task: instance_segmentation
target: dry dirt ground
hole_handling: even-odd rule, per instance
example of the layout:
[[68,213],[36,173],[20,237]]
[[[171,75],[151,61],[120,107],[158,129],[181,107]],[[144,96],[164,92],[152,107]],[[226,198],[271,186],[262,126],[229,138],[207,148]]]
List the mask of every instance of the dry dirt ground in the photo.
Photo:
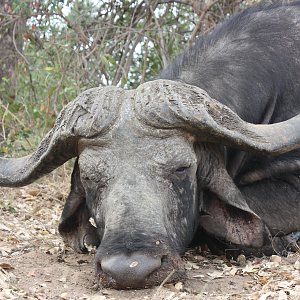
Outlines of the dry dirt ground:
[[97,281],[94,274],[94,248],[86,255],[76,253],[64,244],[57,230],[57,225],[69,187],[69,178],[65,178],[56,172],[40,181],[24,188],[0,188],[0,299],[77,299],[97,300],[112,299],[151,299],[155,300],[228,299],[274,299],[278,300],[291,299],[300,299],[300,253],[292,253],[284,259],[277,256],[246,259],[241,256],[239,262],[230,261],[223,257],[212,256],[209,252],[196,249],[188,251],[183,259],[187,270],[188,279],[184,282],[180,282],[174,285],[167,284],[162,286],[139,290],[118,290],[102,289],[97,286]]

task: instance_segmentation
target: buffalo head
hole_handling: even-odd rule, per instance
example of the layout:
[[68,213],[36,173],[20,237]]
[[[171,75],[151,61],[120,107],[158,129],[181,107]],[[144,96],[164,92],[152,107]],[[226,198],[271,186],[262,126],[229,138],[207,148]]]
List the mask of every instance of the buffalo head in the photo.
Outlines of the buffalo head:
[[[252,211],[227,172],[223,156],[224,146],[265,154],[278,154],[300,147],[300,135],[295,133],[300,123],[300,116],[278,124],[266,125],[257,125],[246,123],[227,107],[213,99],[199,88],[172,81],[158,80],[141,85],[137,90],[125,91],[116,87],[95,88],[84,92],[62,110],[53,128],[44,138],[36,151],[30,155],[22,158],[0,159],[0,186],[20,186],[28,184],[57,168],[72,157],[77,157],[72,177],[71,190],[59,223],[59,230],[65,241],[78,252],[86,252],[86,244],[99,245],[95,260],[96,271],[104,285],[117,288],[134,288],[159,284],[174,270],[171,281],[184,277],[184,270],[180,256],[191,241],[199,224],[209,233],[221,239],[237,244],[260,248],[264,242],[264,225],[260,218]],[[89,221],[92,216],[95,222],[96,228]],[[279,131],[282,138],[277,138]]]

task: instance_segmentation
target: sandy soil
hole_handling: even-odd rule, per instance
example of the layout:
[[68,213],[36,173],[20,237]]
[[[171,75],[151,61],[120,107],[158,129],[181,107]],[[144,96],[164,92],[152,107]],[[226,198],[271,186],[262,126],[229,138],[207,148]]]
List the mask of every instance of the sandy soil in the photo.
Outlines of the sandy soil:
[[183,299],[257,299],[261,300],[270,299],[282,300],[287,299],[300,299],[300,259],[298,253],[291,253],[287,258],[281,258],[277,256],[269,257],[245,259],[241,256],[239,263],[211,255],[208,251],[197,249],[189,250],[183,259],[187,272],[187,280],[173,285],[167,284],[163,286],[139,290],[120,290],[102,289],[98,286],[94,271],[94,259],[95,249],[91,249],[90,253],[85,255],[76,253],[65,245],[57,231],[57,225],[68,190],[68,178],[54,178],[52,174],[44,180],[27,187],[11,189],[7,188],[0,188],[0,299],[88,299],[92,300],[117,299],[133,300],[138,299],[176,300]]

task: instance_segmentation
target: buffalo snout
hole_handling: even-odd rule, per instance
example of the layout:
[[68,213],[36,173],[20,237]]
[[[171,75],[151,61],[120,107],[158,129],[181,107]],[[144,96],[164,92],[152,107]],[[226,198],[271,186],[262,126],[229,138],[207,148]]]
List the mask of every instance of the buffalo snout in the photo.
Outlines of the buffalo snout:
[[106,285],[111,285],[117,288],[139,288],[147,286],[147,279],[149,275],[161,267],[161,257],[152,257],[136,253],[133,254],[128,256],[123,254],[113,256],[109,256],[105,258],[100,262],[97,263],[97,271],[103,283],[104,281]]
[[167,277],[167,282],[176,282],[185,279],[186,276],[182,260],[178,252],[170,247],[169,241],[162,239],[155,239],[155,243],[153,239],[151,245],[143,245],[139,244],[139,249],[136,248],[132,251],[122,249],[120,243],[117,247],[114,241],[114,249],[119,248],[119,251],[112,251],[110,245],[105,242],[104,245],[99,247],[95,258],[96,268],[96,272],[99,278],[101,286],[118,289],[137,288],[143,288],[161,284]]
[[182,260],[178,254],[162,256],[149,256],[145,254],[135,253],[130,255],[124,255],[124,254],[108,256],[101,260],[96,260],[96,271],[102,286],[117,289],[140,288],[145,288],[161,284],[166,278],[168,283],[175,282],[187,279]]

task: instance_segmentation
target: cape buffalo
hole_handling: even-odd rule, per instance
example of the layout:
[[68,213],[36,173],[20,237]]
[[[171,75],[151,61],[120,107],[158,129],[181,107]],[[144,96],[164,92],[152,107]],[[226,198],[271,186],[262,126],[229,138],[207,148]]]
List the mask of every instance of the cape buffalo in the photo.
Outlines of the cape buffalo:
[[[224,245],[248,254],[279,253],[295,248],[300,234],[300,149],[300,67],[300,1],[289,4],[281,3],[252,7],[230,19],[206,37],[199,39],[191,49],[184,53],[152,81],[141,85],[135,90],[128,91],[114,86],[91,89],[81,94],[61,111],[53,128],[44,138],[36,151],[24,158],[0,159],[0,186],[24,186],[50,172],[71,158],[77,157],[72,176],[71,189],[59,223],[59,230],[65,241],[78,252],[86,252],[86,243],[99,246],[95,259],[96,271],[103,285],[118,288],[135,288],[159,284],[175,269],[171,282],[184,277],[184,269],[180,256],[193,239],[198,228],[212,238],[211,245],[216,248]],[[96,228],[88,221],[93,217]]]

